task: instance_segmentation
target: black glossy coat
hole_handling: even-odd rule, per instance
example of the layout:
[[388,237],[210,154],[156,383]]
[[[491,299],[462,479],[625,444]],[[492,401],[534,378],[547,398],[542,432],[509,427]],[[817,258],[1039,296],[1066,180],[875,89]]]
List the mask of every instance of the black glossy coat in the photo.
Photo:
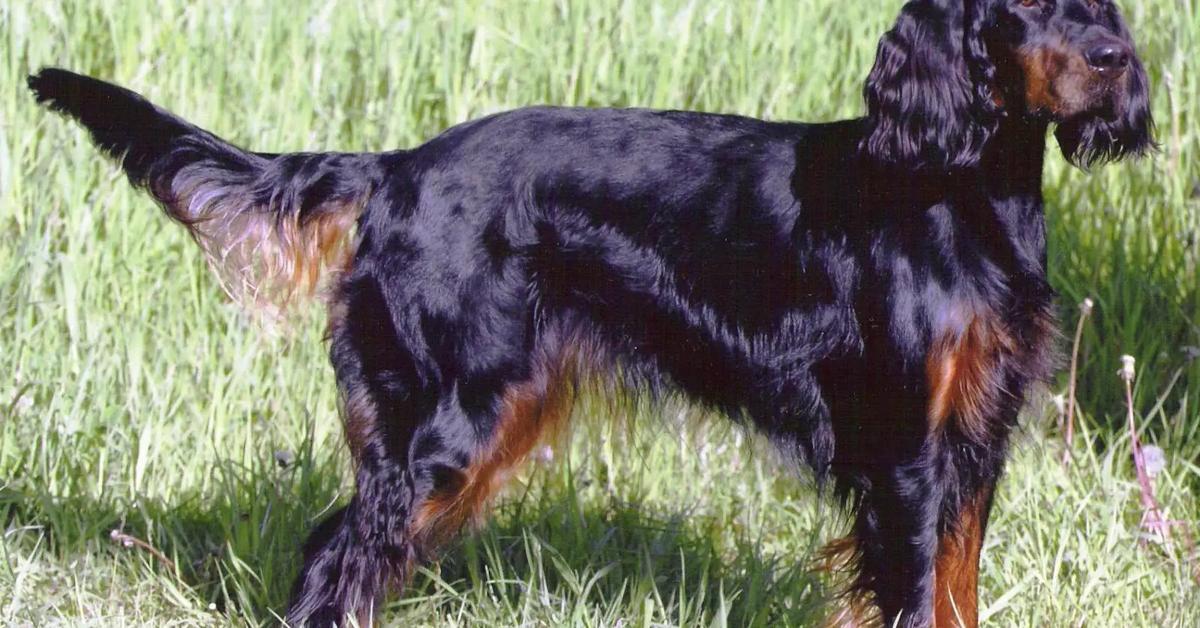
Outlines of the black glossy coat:
[[867,117],[828,124],[775,123],[734,116],[638,110],[528,108],[459,125],[418,148],[379,154],[266,154],[240,150],[114,85],[51,68],[29,79],[40,101],[81,121],[105,151],[120,158],[133,184],[146,187],[232,275],[259,270],[298,285],[335,259],[341,238],[357,218],[357,244],[339,274],[331,306],[331,355],[344,398],[346,435],[358,469],[356,497],[311,535],[288,617],[295,624],[328,625],[351,613],[369,621],[383,593],[480,508],[501,479],[569,410],[570,393],[582,380],[599,377],[641,392],[678,393],[763,431],[781,451],[832,481],[856,514],[846,557],[857,569],[850,600],[873,603],[855,612],[907,626],[975,622],[978,556],[1007,442],[1027,389],[1049,375],[1054,331],[1040,181],[1047,130],[1052,123],[1067,157],[1084,165],[1146,152],[1152,146],[1147,79],[1115,7],[1104,1],[911,0],[883,39],[865,90]]

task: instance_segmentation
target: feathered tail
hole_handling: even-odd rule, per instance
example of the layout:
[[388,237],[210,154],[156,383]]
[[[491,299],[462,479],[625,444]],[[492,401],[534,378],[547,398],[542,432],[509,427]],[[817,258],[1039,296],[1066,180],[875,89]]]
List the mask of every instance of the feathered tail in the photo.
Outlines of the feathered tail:
[[185,226],[205,252],[233,298],[261,304],[269,300],[286,303],[293,295],[313,292],[324,269],[340,266],[349,252],[349,234],[369,195],[383,176],[378,154],[299,153],[277,155],[245,151],[159,108],[132,91],[102,81],[60,69],[46,68],[27,80],[38,101],[81,122],[104,152],[117,159],[133,184],[147,190],[171,217]]

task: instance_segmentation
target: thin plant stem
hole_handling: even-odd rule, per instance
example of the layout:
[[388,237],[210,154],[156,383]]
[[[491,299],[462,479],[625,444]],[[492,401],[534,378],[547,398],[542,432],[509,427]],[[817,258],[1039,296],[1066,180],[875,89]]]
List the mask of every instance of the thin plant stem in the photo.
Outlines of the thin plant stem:
[[178,570],[174,562],[169,559],[160,551],[147,542],[128,534],[124,533],[117,529],[113,529],[110,533],[110,538],[115,542],[120,544],[125,547],[137,547],[147,551],[164,566],[167,570],[173,574],[177,574]]
[[1076,405],[1076,399],[1078,364],[1079,352],[1084,325],[1093,308],[1093,301],[1089,298],[1085,298],[1080,305],[1080,313],[1074,337],[1070,367],[1067,409],[1066,413],[1064,439],[1064,448],[1062,459],[1064,465],[1070,463],[1074,434],[1074,417]]

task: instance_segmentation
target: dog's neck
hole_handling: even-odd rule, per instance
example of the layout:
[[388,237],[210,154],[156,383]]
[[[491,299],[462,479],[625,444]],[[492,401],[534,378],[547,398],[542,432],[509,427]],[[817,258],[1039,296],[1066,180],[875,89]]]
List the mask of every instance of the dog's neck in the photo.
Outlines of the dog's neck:
[[1004,238],[990,238],[995,244],[994,254],[1005,261],[1010,271],[1028,277],[1045,278],[1046,248],[1042,179],[1048,124],[1044,121],[1011,116],[1003,119],[985,152],[980,165],[976,182],[985,195],[982,204],[987,207],[986,216],[979,216],[975,223],[982,229]]
[[1022,116],[1008,116],[1003,118],[985,150],[979,167],[981,177],[988,185],[993,196],[1002,198],[1020,196],[1041,198],[1041,185],[1048,126],[1047,122]]

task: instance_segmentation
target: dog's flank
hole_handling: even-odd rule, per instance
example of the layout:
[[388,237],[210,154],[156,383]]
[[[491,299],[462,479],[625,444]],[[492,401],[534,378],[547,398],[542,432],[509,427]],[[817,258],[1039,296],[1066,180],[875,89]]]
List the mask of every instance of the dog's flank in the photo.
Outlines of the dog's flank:
[[323,271],[342,266],[350,249],[349,235],[369,195],[382,176],[378,155],[362,154],[306,153],[275,155],[245,151],[157,107],[133,91],[61,69],[46,68],[27,80],[38,101],[81,122],[104,152],[118,160],[132,184],[147,189],[169,216],[184,225],[201,247],[232,297],[256,305],[285,304],[294,296],[310,293],[317,287]]

